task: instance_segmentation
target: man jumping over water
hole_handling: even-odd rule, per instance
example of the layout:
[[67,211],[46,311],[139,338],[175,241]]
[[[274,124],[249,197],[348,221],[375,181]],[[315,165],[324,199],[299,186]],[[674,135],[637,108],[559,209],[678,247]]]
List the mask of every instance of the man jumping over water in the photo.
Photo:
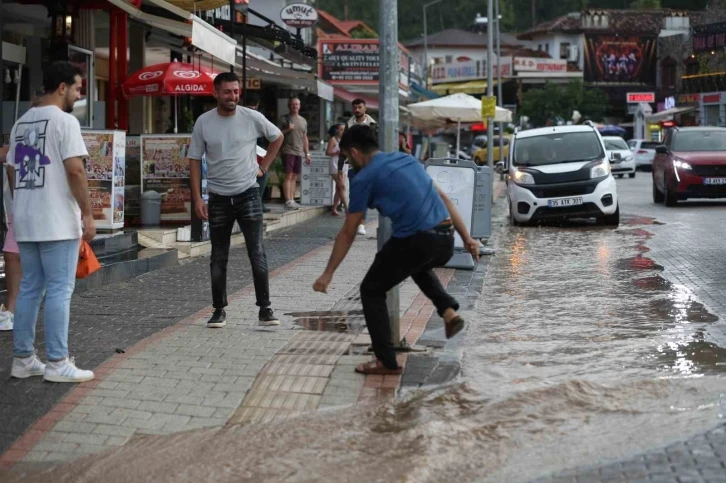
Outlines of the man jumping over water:
[[455,206],[426,173],[419,161],[407,154],[398,152],[386,153],[380,151],[374,131],[368,126],[359,125],[346,130],[340,142],[340,147],[358,173],[351,183],[350,207],[344,225],[337,237],[326,269],[313,285],[314,291],[326,293],[335,271],[344,259],[355,238],[357,228],[367,208],[377,208],[382,216],[392,219],[393,234],[377,254],[360,288],[364,314],[376,359],[356,366],[356,372],[367,374],[392,375],[401,374],[402,370],[397,363],[386,302],[386,293],[410,276],[435,306],[439,315],[444,318],[446,338],[451,338],[464,328],[464,320],[456,313],[460,305],[443,288],[433,269],[444,265],[453,256],[454,230],[459,233],[467,249],[475,259],[479,259],[479,244],[469,234]]

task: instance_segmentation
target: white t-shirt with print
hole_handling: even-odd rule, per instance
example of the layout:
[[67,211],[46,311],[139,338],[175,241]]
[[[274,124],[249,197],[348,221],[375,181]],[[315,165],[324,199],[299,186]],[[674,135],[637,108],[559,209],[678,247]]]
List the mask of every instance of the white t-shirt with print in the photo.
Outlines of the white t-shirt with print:
[[81,134],[80,124],[76,118],[55,106],[46,106],[31,109],[16,122],[11,132],[10,145],[7,161],[15,170],[15,183],[13,207],[15,235],[18,242],[37,242],[79,239],[82,233],[81,212],[70,188],[64,164],[65,160],[75,157],[87,157],[88,153]]

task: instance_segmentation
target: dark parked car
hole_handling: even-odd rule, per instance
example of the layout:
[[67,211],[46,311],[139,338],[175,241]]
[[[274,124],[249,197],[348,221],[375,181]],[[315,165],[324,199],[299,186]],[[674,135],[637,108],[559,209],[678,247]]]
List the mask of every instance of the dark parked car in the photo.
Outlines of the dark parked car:
[[675,206],[677,202],[691,198],[726,198],[726,128],[710,127],[684,127],[670,129],[665,135],[664,144],[657,147],[653,167],[653,202],[658,203],[665,202],[666,206]]

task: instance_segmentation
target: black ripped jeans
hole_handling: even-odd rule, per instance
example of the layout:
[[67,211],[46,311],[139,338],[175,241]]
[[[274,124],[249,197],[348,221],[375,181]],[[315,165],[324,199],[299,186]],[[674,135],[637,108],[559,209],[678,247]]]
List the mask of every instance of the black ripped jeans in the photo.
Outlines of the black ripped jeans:
[[410,276],[424,294],[431,300],[441,317],[448,308],[458,310],[459,306],[456,300],[446,292],[433,269],[444,266],[453,255],[454,239],[452,228],[438,228],[418,233],[406,238],[390,238],[377,254],[360,287],[361,299],[365,319],[376,358],[387,368],[394,369],[398,367],[395,351],[391,338],[390,320],[386,303],[387,292]]
[[232,196],[223,196],[210,193],[208,205],[209,226],[212,249],[210,266],[213,303],[214,309],[221,309],[227,306],[227,268],[232,230],[236,220],[244,236],[248,254],[251,263],[256,297],[256,305],[262,308],[270,307],[268,266],[263,244],[263,215],[259,188],[255,186],[238,195]]

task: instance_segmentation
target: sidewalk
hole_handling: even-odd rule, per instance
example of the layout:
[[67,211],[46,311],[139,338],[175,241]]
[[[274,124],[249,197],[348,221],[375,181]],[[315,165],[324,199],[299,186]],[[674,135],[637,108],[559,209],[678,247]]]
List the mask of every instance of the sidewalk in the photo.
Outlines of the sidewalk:
[[[310,287],[327,261],[332,246],[331,235],[340,227],[340,220],[325,218],[302,227],[281,232],[266,243],[271,260],[279,256],[275,245],[311,245],[304,237],[316,229],[324,231],[328,241],[272,271],[270,281],[273,305],[281,319],[280,328],[259,328],[252,285],[247,285],[230,298],[227,327],[214,331],[204,325],[212,310],[208,307],[146,336],[96,367],[96,380],[69,388],[70,392],[47,410],[0,456],[0,471],[34,469],[122,445],[136,434],[167,434],[192,429],[286,418],[306,411],[393,396],[400,383],[400,377],[362,376],[353,372],[354,365],[371,357],[364,353],[368,346],[357,288],[377,249],[375,221],[368,224],[369,237],[357,240],[327,294],[314,293]],[[401,332],[411,343],[419,337],[434,308],[410,280],[401,287]],[[159,282],[178,284],[179,293],[164,300],[170,314],[191,286],[199,288],[203,300],[208,291],[201,264],[195,262],[157,276]],[[136,297],[127,297],[125,305],[146,305],[150,316],[161,309],[148,301],[153,292],[134,286]],[[3,381],[3,385],[13,384],[18,389],[57,385],[32,381]],[[30,391],[11,400],[12,407],[35,404]],[[350,328],[346,333],[302,329],[300,325],[339,328],[341,323]],[[122,298],[130,293],[129,286],[144,285],[143,281],[133,280],[121,287],[111,288]],[[96,302],[96,312],[104,312],[101,294],[86,294]],[[453,270],[438,271],[445,285],[452,278]],[[237,249],[231,261],[236,266],[244,254]],[[77,329],[70,336],[72,346],[79,344]],[[230,273],[231,280],[239,274],[236,270]]]

